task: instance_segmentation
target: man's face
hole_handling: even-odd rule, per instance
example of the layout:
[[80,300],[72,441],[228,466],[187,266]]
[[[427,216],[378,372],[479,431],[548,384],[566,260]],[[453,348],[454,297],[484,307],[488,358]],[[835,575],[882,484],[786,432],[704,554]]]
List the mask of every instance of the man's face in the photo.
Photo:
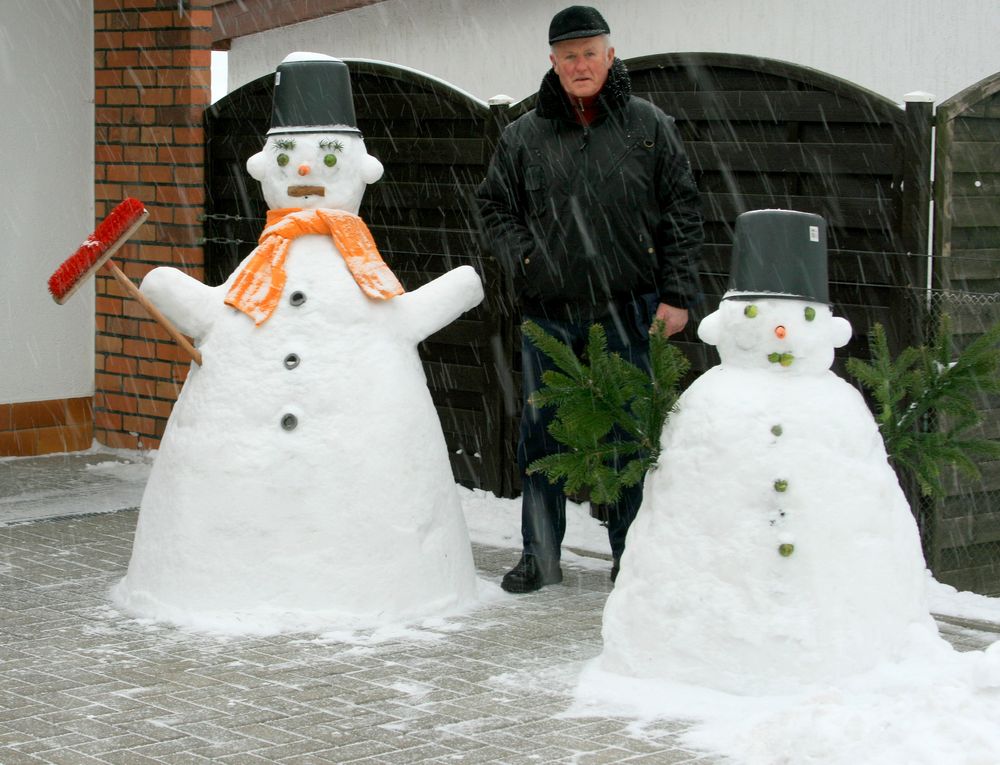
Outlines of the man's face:
[[597,36],[560,41],[553,44],[550,60],[564,90],[571,96],[577,98],[588,98],[597,94],[606,82],[614,57],[614,48],[607,45],[605,36]]

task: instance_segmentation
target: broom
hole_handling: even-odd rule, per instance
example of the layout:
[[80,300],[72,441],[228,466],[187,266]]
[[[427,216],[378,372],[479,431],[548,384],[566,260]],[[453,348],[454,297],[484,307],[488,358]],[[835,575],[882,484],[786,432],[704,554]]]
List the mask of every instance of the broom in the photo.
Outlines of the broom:
[[126,243],[148,217],[148,213],[141,202],[132,198],[126,198],[103,220],[77,251],[57,268],[48,281],[49,290],[57,304],[63,304],[80,286],[90,276],[103,266],[135,300],[139,302],[153,319],[157,321],[188,355],[192,360],[201,366],[202,356],[179,331],[110,259],[115,252]]

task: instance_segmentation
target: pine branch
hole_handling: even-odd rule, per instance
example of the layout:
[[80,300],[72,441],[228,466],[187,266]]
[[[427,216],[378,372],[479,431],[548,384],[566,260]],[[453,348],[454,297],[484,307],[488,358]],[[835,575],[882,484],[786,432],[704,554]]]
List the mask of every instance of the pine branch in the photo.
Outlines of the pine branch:
[[[897,470],[913,475],[925,496],[943,495],[942,468],[952,466],[968,477],[978,479],[981,475],[974,458],[1000,459],[1000,442],[968,436],[967,432],[982,422],[974,396],[978,393],[1000,393],[1000,324],[992,326],[954,358],[949,318],[942,315],[933,345],[907,348],[892,360],[883,327],[875,323],[870,332],[871,363],[849,358],[847,369],[871,393],[876,403],[876,418],[890,461]],[[942,417],[950,418],[945,428],[940,427]],[[927,427],[933,419],[938,427]]]
[[663,337],[655,326],[650,339],[651,375],[607,349],[607,339],[603,326],[596,324],[590,328],[584,359],[577,358],[571,348],[530,322],[525,322],[524,330],[529,339],[553,361],[560,371],[546,371],[542,377],[543,387],[531,395],[531,404],[541,407],[553,406],[557,409],[549,430],[555,440],[566,447],[566,451],[537,460],[528,467],[529,473],[543,473],[553,483],[565,481],[564,489],[567,494],[579,494],[586,489],[595,503],[612,504],[619,499],[622,489],[639,483],[648,469],[656,464],[660,450],[660,435],[666,419],[677,401],[679,384],[690,365],[681,352]]

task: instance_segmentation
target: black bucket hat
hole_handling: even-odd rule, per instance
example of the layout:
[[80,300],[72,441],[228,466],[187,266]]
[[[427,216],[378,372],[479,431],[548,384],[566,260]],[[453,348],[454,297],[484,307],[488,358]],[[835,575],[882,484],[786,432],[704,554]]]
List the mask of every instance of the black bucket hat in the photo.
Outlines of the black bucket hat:
[[600,13],[594,7],[575,5],[558,12],[551,21],[549,29],[549,44],[565,40],[610,34],[609,26]]
[[278,66],[275,77],[271,124],[267,135],[308,132],[339,132],[358,133],[348,66],[343,61],[320,54],[296,53],[290,55]]
[[805,300],[829,304],[827,260],[827,236],[825,220],[820,215],[790,210],[757,210],[743,213],[737,218],[728,290],[744,294],[726,295],[734,299],[763,298],[784,298]]

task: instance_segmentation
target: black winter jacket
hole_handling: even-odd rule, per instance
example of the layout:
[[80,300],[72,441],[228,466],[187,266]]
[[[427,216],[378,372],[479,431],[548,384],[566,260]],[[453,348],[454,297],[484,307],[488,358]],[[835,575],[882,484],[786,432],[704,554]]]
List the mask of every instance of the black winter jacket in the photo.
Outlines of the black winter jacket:
[[571,104],[552,69],[544,77],[535,109],[510,124],[504,131],[485,178],[477,192],[482,224],[491,250],[513,282],[515,292],[525,314],[589,320],[602,317],[645,294],[654,293],[662,303],[687,308],[698,294],[699,249],[703,238],[699,196],[674,121],[651,103],[630,95],[631,85],[625,65],[615,58],[609,78],[598,97],[596,118],[586,127],[574,118]]

